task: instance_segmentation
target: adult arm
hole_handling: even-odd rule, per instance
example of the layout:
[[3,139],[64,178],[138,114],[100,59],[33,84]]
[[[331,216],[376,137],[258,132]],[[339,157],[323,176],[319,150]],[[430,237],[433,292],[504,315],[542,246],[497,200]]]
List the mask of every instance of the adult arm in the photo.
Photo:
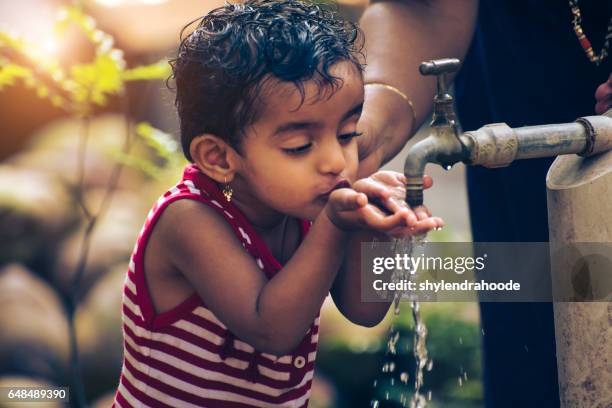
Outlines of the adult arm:
[[435,78],[421,76],[417,68],[422,61],[450,57],[463,59],[471,41],[477,16],[478,0],[415,0],[381,1],[372,0],[362,16],[360,23],[365,35],[366,70],[365,83],[383,83],[393,86],[405,94],[412,100],[416,118],[416,125],[408,103],[395,92],[376,86],[366,86],[363,112],[358,127],[365,133],[360,139],[360,160],[359,177],[365,177],[371,174],[400,151],[412,135],[411,128],[416,130],[429,113],[435,91]]

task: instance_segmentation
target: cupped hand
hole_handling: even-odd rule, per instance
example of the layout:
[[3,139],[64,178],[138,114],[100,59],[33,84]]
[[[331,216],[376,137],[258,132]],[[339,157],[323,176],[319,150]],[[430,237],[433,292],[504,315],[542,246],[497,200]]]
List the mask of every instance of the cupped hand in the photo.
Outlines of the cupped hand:
[[[350,187],[333,191],[325,210],[328,216],[337,227],[344,230],[369,229],[384,233],[397,238],[420,234],[436,228],[441,228],[444,224],[441,218],[432,216],[428,209],[424,206],[419,206],[413,210],[405,203],[405,190],[406,180],[403,174],[390,171],[379,171],[371,176],[357,181]],[[431,177],[425,176],[423,180],[424,188],[429,188],[433,184]]]

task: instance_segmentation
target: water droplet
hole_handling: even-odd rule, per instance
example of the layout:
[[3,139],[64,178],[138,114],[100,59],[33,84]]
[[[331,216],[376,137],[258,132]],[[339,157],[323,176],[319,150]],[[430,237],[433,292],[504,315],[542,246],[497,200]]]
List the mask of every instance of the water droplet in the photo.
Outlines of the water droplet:
[[529,350],[527,346],[528,345],[524,345],[524,348],[526,352],[529,352]]
[[445,171],[450,171],[452,169],[452,165],[446,165],[443,167]]
[[385,399],[388,400],[389,400],[389,392],[386,392],[385,395]]
[[432,398],[432,392],[430,389],[427,394],[427,398],[430,402]]
[[394,386],[395,380],[395,378],[391,378],[390,383],[391,386]]
[[463,381],[461,377],[458,377],[458,383],[461,388],[463,384]]
[[378,400],[374,400],[372,401],[371,402],[371,408],[379,408],[379,404],[380,404]]
[[403,371],[400,375],[400,379],[402,383],[407,384],[409,377],[408,373],[404,372]]
[[485,333],[484,329],[481,329],[481,332],[484,337]]
[[373,387],[377,387],[377,380],[374,380],[373,385]]
[[463,376],[464,380],[466,381],[468,380],[468,376],[466,371],[464,371]]
[[398,296],[397,300],[394,301],[394,313],[396,316],[400,314],[400,300]]
[[459,337],[459,344],[463,345],[461,344],[463,344],[463,340],[462,337]]
[[431,371],[433,367],[433,361],[431,358],[428,362],[426,367],[427,371]]

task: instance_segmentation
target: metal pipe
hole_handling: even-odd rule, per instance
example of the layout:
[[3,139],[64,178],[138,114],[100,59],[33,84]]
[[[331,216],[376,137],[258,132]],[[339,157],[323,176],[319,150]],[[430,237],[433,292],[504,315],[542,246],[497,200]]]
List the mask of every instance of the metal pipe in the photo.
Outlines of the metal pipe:
[[487,125],[475,131],[467,132],[461,135],[458,132],[452,97],[447,91],[446,76],[458,70],[461,62],[456,59],[441,59],[424,62],[419,67],[421,75],[437,75],[437,93],[434,99],[433,117],[431,122],[432,134],[412,147],[409,151],[405,161],[404,172],[407,179],[406,192],[406,201],[412,207],[423,204],[423,185],[422,180],[426,163],[437,163],[446,168],[460,161],[470,165],[482,165],[486,167],[505,167],[515,160],[554,156],[575,153],[586,157],[612,149],[612,108],[604,115],[579,118],[573,123],[524,127],[513,129],[504,123]]
[[567,123],[569,124],[533,126],[513,129],[504,124],[487,125],[476,131],[463,133],[465,136],[473,140],[474,147],[470,153],[469,159],[464,162],[470,165],[481,165],[487,167],[503,167],[509,165],[513,160],[547,157],[563,154],[580,153],[586,150],[587,144],[587,136],[586,129],[580,123]]
[[604,115],[584,117],[573,123],[512,128],[503,123],[487,125],[475,131],[467,132],[457,137],[454,133],[454,124],[434,127],[434,132],[424,140],[414,145],[409,151],[405,163],[404,170],[407,180],[406,202],[412,207],[423,204],[422,179],[426,163],[437,163],[446,168],[460,161],[470,165],[482,165],[486,167],[506,167],[515,160],[554,156],[575,153],[586,157],[612,149],[612,109]]

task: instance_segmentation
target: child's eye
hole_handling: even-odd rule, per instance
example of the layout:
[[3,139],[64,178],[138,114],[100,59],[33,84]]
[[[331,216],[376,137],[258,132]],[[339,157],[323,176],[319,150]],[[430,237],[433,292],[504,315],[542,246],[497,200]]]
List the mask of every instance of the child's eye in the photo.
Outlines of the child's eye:
[[309,143],[304,145],[293,148],[283,148],[282,150],[287,153],[290,154],[297,155],[305,153],[309,150],[313,143]]
[[355,132],[357,131],[345,134],[343,134],[339,135],[338,138],[341,142],[343,142],[347,143],[354,138],[360,136],[364,133],[360,132]]

